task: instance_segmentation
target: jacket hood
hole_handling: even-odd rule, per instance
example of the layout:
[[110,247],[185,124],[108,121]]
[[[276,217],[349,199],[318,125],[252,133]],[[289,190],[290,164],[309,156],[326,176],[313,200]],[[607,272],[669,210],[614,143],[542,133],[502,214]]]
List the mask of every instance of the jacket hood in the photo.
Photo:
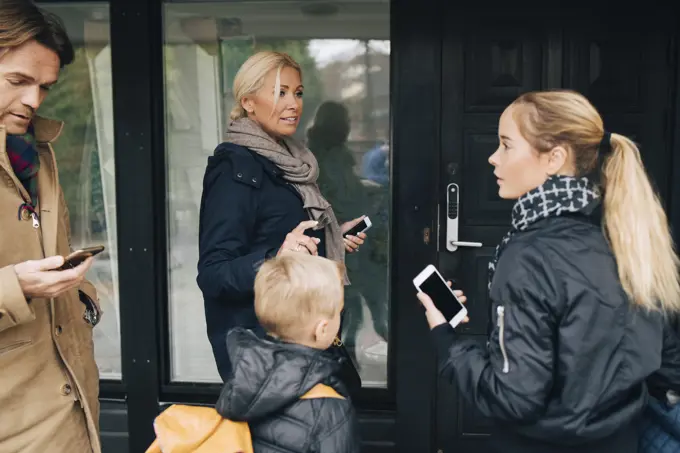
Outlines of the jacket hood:
[[339,361],[331,357],[323,351],[300,345],[281,342],[276,340],[259,338],[253,332],[240,328],[235,328],[227,335],[227,348],[233,369],[232,376],[226,381],[216,406],[217,411],[224,417],[236,421],[247,421],[257,419],[278,411],[293,403],[318,383],[337,385],[337,381],[333,376],[340,368]]

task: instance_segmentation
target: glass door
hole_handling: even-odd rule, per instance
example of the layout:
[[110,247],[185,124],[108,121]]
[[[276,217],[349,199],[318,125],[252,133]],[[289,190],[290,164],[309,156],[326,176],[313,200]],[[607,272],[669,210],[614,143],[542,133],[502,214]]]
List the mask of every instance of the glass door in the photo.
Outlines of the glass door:
[[316,156],[321,168],[319,185],[341,222],[367,214],[373,223],[366,246],[358,253],[347,257],[348,273],[353,283],[346,292],[343,339],[359,367],[364,386],[373,389],[386,389],[388,385],[390,192],[390,4],[386,1],[345,1],[340,2],[262,1],[206,3],[176,2],[165,5],[165,73],[169,295],[169,382],[174,383],[220,383],[206,331],[201,292],[196,284],[198,221],[203,175],[207,159],[222,139],[233,103],[232,86],[236,71],[249,56],[260,50],[273,50],[288,53],[300,64],[305,85],[303,114],[296,138],[306,144]]

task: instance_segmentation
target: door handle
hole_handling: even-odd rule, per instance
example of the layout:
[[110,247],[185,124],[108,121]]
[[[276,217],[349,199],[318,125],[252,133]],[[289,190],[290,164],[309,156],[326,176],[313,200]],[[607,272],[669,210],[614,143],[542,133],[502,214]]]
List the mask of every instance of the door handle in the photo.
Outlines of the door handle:
[[447,219],[446,246],[448,251],[452,252],[456,251],[459,247],[481,247],[484,245],[480,242],[475,242],[459,241],[458,235],[459,227],[459,210],[460,194],[459,185],[452,183],[447,186]]
[[481,247],[484,245],[480,242],[475,242],[455,241],[451,241],[450,244],[455,247],[472,247],[476,248]]

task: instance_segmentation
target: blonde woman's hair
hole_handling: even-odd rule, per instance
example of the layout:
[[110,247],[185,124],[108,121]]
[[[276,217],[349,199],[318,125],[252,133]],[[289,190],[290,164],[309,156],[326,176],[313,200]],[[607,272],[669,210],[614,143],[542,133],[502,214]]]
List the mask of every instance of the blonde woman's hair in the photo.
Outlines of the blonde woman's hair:
[[260,267],[255,280],[255,312],[260,323],[267,332],[283,339],[296,341],[309,333],[304,330],[317,319],[331,319],[341,308],[344,297],[344,265],[325,258],[297,253],[287,253],[267,261]]
[[[513,104],[513,116],[523,137],[539,152],[548,152],[557,146],[563,146],[572,152],[577,176],[584,176],[594,171],[599,171],[603,193],[603,229],[617,262],[619,279],[625,291],[633,303],[649,310],[660,310],[666,313],[680,311],[679,261],[674,249],[667,218],[658,196],[652,186],[644,168],[639,150],[635,143],[623,135],[611,133],[611,152],[604,156],[598,156],[599,147],[605,132],[601,116],[592,104],[582,95],[573,91],[557,90],[541,92],[533,92],[522,95]],[[596,168],[602,160],[601,170]]]
[[231,121],[247,117],[247,113],[241,103],[242,99],[246,96],[254,93],[263,87],[265,77],[273,70],[277,70],[274,92],[274,107],[278,101],[278,93],[280,89],[280,75],[283,68],[288,67],[297,70],[302,79],[302,72],[298,63],[291,57],[287,54],[279,52],[269,51],[261,51],[248,58],[238,70],[234,79],[233,88],[233,94],[235,103],[230,114]]
[[0,58],[9,49],[20,46],[30,41],[34,40],[53,51],[57,54],[60,60],[60,66],[63,67],[73,62],[74,56],[74,49],[63,24],[58,17],[35,6],[32,1],[24,0],[0,0]]

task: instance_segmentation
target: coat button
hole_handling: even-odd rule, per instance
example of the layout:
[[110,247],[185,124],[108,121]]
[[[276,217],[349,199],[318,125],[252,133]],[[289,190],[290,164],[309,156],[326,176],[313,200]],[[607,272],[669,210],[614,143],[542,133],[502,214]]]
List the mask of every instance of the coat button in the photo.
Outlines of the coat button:
[[257,178],[252,178],[252,182],[255,183],[257,183]]
[[242,173],[237,173],[237,177],[240,178],[242,178],[243,174],[242,176]]
[[71,394],[72,390],[70,384],[64,384],[61,389],[61,391],[62,395],[66,396]]
[[55,334],[56,336],[60,336],[63,331],[63,330],[62,326],[57,326],[55,330]]

